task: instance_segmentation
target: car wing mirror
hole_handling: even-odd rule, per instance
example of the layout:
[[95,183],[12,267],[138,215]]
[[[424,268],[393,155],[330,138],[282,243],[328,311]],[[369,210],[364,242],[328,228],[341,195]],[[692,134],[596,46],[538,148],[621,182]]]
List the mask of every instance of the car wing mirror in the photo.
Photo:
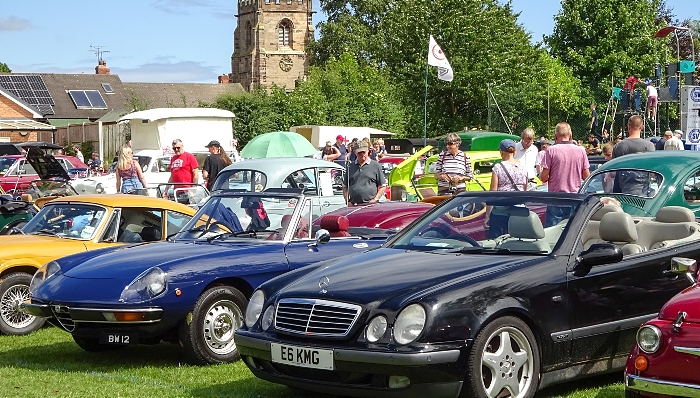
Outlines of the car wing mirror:
[[573,271],[576,276],[585,276],[590,270],[594,266],[619,262],[623,259],[623,254],[620,248],[616,245],[608,243],[598,243],[590,246],[588,250],[583,251],[576,259],[576,264]]
[[689,280],[693,284],[697,282],[697,274],[698,268],[697,261],[693,259],[680,257],[673,257],[671,260],[671,265],[670,270],[666,272],[675,275],[685,275]]
[[319,229],[315,234],[315,239],[317,243],[321,243],[324,244],[329,242],[330,240],[330,234],[328,230],[324,229]]

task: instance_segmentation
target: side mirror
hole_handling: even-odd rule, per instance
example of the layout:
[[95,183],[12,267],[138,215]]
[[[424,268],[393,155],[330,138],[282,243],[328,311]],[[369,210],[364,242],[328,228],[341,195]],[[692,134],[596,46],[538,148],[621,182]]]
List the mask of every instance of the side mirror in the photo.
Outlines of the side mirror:
[[697,282],[697,277],[696,277],[698,269],[697,261],[693,259],[680,257],[672,257],[671,262],[670,273],[677,275],[685,275],[693,284]]
[[328,230],[324,229],[319,229],[315,234],[315,239],[317,243],[327,244],[330,240],[330,234]]
[[582,252],[576,260],[576,264],[573,271],[576,276],[583,276],[587,274],[593,266],[594,266],[619,262],[623,259],[623,254],[619,247],[613,244],[607,243],[592,244],[589,249]]

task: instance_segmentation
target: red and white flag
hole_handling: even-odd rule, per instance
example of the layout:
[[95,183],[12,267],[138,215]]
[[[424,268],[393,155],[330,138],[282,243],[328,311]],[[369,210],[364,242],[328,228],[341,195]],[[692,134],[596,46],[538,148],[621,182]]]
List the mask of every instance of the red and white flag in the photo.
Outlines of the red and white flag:
[[445,81],[451,82],[453,79],[453,71],[450,64],[441,48],[440,47],[431,35],[430,36],[428,56],[428,65],[435,66],[438,68],[438,78]]

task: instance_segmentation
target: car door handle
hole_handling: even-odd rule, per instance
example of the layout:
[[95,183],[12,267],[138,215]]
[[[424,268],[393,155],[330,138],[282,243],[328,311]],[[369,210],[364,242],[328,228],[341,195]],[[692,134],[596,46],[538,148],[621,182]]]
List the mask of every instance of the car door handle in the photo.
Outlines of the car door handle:
[[327,207],[331,206],[330,205],[330,202],[328,201],[326,201],[322,203],[322,206]]
[[562,301],[562,296],[558,295],[554,296],[553,296],[551,300],[555,303],[561,303]]

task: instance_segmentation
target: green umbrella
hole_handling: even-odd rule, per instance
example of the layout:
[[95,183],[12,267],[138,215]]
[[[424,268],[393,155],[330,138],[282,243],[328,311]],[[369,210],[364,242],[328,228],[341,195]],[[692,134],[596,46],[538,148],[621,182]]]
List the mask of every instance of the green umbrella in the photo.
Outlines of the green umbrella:
[[315,155],[318,151],[305,137],[295,132],[281,131],[274,132],[265,133],[255,137],[245,145],[240,154],[244,158],[261,158],[284,157],[302,157]]

